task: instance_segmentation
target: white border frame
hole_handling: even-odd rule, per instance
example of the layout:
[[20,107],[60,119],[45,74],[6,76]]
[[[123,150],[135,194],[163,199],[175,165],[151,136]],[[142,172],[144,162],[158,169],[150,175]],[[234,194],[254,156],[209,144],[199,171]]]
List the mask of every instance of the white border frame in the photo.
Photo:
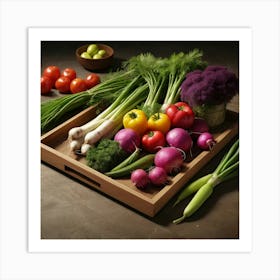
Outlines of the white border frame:
[[[176,27],[136,27],[132,28],[118,27],[99,27],[95,28],[28,28],[28,90],[29,96],[28,100],[29,116],[28,121],[29,127],[28,136],[28,156],[29,162],[28,174],[29,182],[28,243],[29,252],[143,252],[156,252],[160,253],[171,252],[250,252],[252,247],[252,149],[246,147],[251,147],[252,139],[252,30],[248,28],[198,28]],[[240,107],[240,181],[240,238],[235,240],[125,240],[41,240],[40,235],[40,187],[40,145],[40,133],[38,129],[40,125],[40,100],[38,84],[33,82],[40,79],[40,45],[41,41],[54,41],[59,40],[74,41],[90,41],[88,34],[94,33],[97,41],[154,40],[183,41],[239,41],[239,49]]]
[[[279,150],[280,104],[279,91],[280,59],[279,55],[280,43],[280,0],[144,0],[140,1],[101,0],[58,0],[54,1],[46,0],[35,1],[29,0],[0,0],[0,119],[0,237],[0,280],[26,279],[31,280],[45,279],[86,280],[130,280],[134,279],[141,280],[147,279],[160,280],[203,280],[207,279],[218,280],[265,280],[280,280],[279,266],[280,260],[280,203]],[[33,26],[97,26],[101,25],[114,26],[153,26],[164,26],[231,27],[250,27],[253,33],[253,100],[253,156],[254,160],[252,201],[253,205],[253,224],[252,249],[250,253],[216,253],[134,254],[96,254],[84,253],[78,254],[28,253],[27,248],[27,170],[27,104],[27,28]],[[10,73],[18,73],[14,92],[10,86],[14,81],[15,76]],[[18,147],[19,142],[22,149],[10,149],[9,147]],[[85,9],[83,13],[76,13],[81,8]],[[15,174],[15,157],[18,167]],[[268,105],[265,100],[271,101]]]

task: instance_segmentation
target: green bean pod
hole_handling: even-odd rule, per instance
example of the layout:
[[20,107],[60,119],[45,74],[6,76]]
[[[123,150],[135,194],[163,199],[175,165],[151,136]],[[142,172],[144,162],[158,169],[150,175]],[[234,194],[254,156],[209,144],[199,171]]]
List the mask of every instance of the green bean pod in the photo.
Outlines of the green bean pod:
[[123,161],[118,165],[111,170],[110,172],[112,172],[123,168],[127,166],[128,165],[132,164],[134,162],[139,158],[141,150],[139,149],[141,148],[136,148],[134,152],[131,154]]
[[175,206],[182,201],[192,194],[198,191],[201,187],[205,185],[210,178],[211,178],[212,174],[208,174],[194,181],[190,184],[188,185],[182,190],[173,206],[173,207]]
[[131,172],[134,170],[139,168],[146,169],[150,168],[153,165],[154,161],[155,154],[148,154],[132,163],[120,169],[113,171],[111,171],[104,174],[112,178],[120,178],[128,176],[130,176]]
[[213,184],[210,179],[210,181],[200,188],[193,198],[189,203],[185,209],[184,208],[183,216],[173,221],[173,223],[177,224],[181,222],[186,218],[189,217],[199,209],[205,201],[209,198],[213,191]]

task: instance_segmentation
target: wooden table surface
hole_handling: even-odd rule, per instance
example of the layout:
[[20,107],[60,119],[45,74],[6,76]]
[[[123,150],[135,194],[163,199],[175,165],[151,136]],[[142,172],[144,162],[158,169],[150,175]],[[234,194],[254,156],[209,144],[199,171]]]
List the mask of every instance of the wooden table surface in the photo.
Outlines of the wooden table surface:
[[[171,199],[165,207],[153,218],[148,217],[97,191],[92,189],[45,164],[41,163],[41,239],[48,239],[239,239],[239,182],[238,177],[219,186],[199,211],[186,221],[178,225],[172,224],[173,220],[181,215],[188,200],[173,208],[172,205],[176,197]],[[239,59],[238,42],[143,42],[106,42],[115,49],[115,62],[117,63],[142,52],[150,52],[157,56],[168,56],[174,52],[182,51],[187,52],[195,47],[204,51],[204,59],[210,64],[227,66],[238,75]],[[41,48],[42,60],[42,69],[49,65],[56,65],[63,69],[70,66],[76,70],[78,76],[83,77],[90,73],[79,65],[75,57],[75,49],[86,42],[67,42],[42,42]],[[214,170],[217,164],[230,144],[229,144],[194,177],[194,179]],[[237,95],[228,105],[228,109],[239,112],[239,99]],[[56,98],[62,95],[55,91],[49,96],[42,96],[41,101]],[[99,73],[104,76],[107,73]]]

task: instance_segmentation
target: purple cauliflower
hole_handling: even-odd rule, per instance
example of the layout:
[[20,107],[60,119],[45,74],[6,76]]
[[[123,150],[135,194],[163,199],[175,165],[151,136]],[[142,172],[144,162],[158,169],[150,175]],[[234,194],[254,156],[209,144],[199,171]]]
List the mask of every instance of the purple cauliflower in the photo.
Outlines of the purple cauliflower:
[[226,67],[220,66],[208,66],[204,71],[198,70],[191,72],[187,74],[185,79],[181,86],[181,101],[186,102],[193,107],[200,106],[204,104],[211,105],[217,105],[229,102],[238,91],[239,85],[238,79],[234,73],[229,71]]

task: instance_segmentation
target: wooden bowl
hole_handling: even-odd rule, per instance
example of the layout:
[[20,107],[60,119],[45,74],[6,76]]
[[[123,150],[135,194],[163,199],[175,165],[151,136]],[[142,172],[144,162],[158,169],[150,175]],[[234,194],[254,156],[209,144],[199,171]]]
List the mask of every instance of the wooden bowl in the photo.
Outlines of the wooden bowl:
[[82,59],[81,54],[86,51],[89,44],[86,44],[76,49],[76,57],[78,62],[86,69],[90,71],[103,70],[111,66],[113,62],[114,51],[110,46],[103,44],[97,44],[99,50],[105,50],[106,53],[102,58],[98,59],[89,59],[83,58]]

